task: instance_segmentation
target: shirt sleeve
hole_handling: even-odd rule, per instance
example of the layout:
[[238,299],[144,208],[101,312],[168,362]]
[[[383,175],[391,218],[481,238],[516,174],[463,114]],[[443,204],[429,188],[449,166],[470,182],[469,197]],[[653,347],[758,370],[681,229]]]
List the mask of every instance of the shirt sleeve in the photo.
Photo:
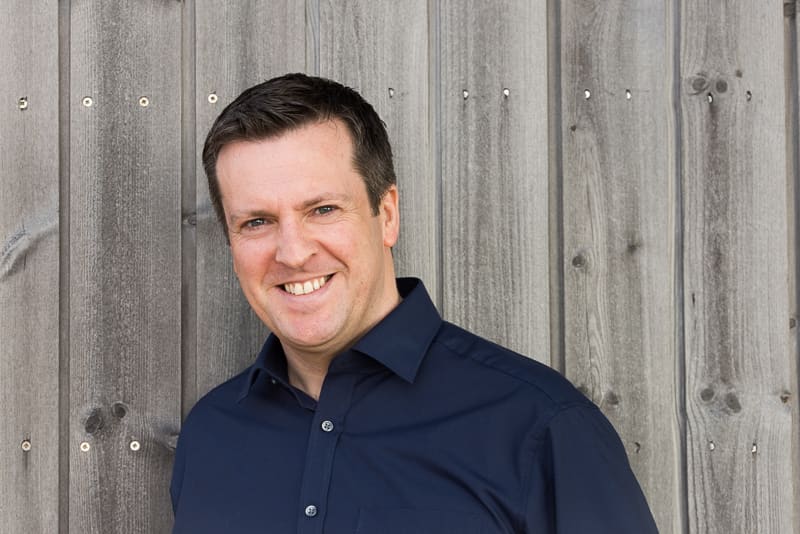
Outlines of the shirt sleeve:
[[596,406],[580,404],[565,408],[556,414],[541,434],[537,444],[528,491],[525,516],[526,532],[531,533],[545,532],[555,534],[621,534],[626,533],[645,534],[658,533],[654,520],[640,487],[631,469],[622,443],[612,426]]

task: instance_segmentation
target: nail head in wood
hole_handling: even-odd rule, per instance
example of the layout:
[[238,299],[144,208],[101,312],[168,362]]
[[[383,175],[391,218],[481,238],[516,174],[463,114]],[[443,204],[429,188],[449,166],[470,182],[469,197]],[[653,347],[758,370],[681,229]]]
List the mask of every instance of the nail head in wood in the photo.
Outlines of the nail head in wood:
[[18,108],[22,111],[26,110],[28,107],[28,98],[26,97],[21,97],[18,102]]
[[30,440],[25,439],[21,443],[21,447],[22,451],[27,452],[31,451],[32,446]]
[[510,96],[510,89],[508,88],[504,88],[503,91],[503,95],[506,99],[507,98]]
[[585,89],[584,92],[584,97],[587,101],[588,100],[591,98],[591,92],[589,89]]
[[142,107],[148,107],[150,102],[148,97],[147,96],[143,96],[139,98],[139,105]]
[[87,107],[91,107],[93,105],[93,101],[92,97],[88,96],[87,96],[83,98],[82,101],[83,106]]
[[465,89],[462,91],[463,99],[466,100],[469,98],[469,91]]
[[627,100],[631,100],[632,98],[632,94],[630,90],[628,89],[627,88],[625,92],[626,94],[626,98]]
[[88,452],[91,448],[91,446],[89,442],[88,442],[85,441],[80,444],[80,450],[83,452]]
[[213,92],[209,94],[207,98],[209,103],[213,104],[217,103],[218,99],[218,97],[216,93]]
[[715,443],[713,441],[709,441],[708,446],[711,451],[715,450]]
[[135,440],[134,440],[130,442],[130,449],[135,452],[139,450],[141,446],[139,441]]
[[388,92],[389,98],[393,98],[395,93],[395,91],[392,87],[388,88]]

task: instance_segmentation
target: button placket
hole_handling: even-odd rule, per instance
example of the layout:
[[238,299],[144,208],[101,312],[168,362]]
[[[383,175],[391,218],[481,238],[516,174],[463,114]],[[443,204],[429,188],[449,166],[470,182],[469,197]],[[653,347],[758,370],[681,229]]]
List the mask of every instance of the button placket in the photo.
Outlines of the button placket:
[[326,506],[333,468],[335,453],[339,439],[344,427],[344,417],[349,409],[353,390],[357,376],[352,373],[330,373],[325,381],[311,424],[311,431],[309,435],[305,466],[301,488],[299,507],[302,519],[298,525],[298,534],[322,534],[327,516]]

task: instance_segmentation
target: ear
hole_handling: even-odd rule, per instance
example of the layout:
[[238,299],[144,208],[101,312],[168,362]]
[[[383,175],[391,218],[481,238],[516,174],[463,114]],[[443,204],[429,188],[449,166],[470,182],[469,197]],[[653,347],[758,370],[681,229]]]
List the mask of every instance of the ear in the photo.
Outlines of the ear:
[[387,248],[391,248],[397,241],[399,234],[399,194],[396,186],[392,185],[384,194],[381,200],[379,214],[382,218],[383,230],[383,243]]

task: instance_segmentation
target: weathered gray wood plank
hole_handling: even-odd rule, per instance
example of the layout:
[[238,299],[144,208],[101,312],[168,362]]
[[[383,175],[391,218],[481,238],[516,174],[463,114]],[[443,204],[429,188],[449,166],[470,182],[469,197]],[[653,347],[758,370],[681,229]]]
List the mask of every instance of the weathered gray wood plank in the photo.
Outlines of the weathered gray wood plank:
[[269,2],[254,0],[233,3],[222,0],[202,0],[196,4],[197,73],[196,78],[197,176],[197,359],[196,396],[200,396],[253,361],[267,333],[266,328],[251,310],[240,290],[237,278],[233,272],[227,245],[208,198],[207,183],[201,160],[202,149],[208,129],[222,109],[246,88],[277,75],[305,70],[306,52],[305,3],[288,0]]
[[0,531],[9,532],[51,533],[58,531],[59,467],[58,439],[59,395],[59,239],[58,50],[58,6],[53,0],[16,0],[0,4],[0,42],[5,52],[0,57],[0,133]]
[[70,243],[70,379],[71,425],[68,445],[70,449],[69,531],[88,533],[168,533],[173,520],[167,491],[180,412],[181,251],[180,247],[181,121],[181,3],[151,0],[125,3],[90,0],[72,3],[71,22],[70,148],[71,214]]
[[443,309],[446,318],[536,359],[549,363],[548,183],[547,120],[547,22],[545,3],[507,0],[495,2],[467,1],[443,1],[440,8],[440,63],[438,135],[441,141],[442,219],[441,226]]
[[430,130],[428,39],[428,16],[426,0],[402,2],[383,0],[368,2],[325,2],[320,7],[320,75],[333,79],[357,89],[375,108],[386,124],[392,142],[401,206],[401,234],[394,251],[398,275],[420,276],[434,299],[438,296],[437,199],[438,195]]
[[680,104],[683,122],[681,145],[683,175],[685,255],[684,259],[686,358],[688,509],[690,531],[718,533],[792,532],[796,480],[792,478],[792,441],[798,439],[792,430],[791,408],[782,399],[792,388],[788,350],[789,324],[788,316],[785,110],[782,9],[774,4],[754,0],[731,3],[689,1],[681,3]]
[[[789,177],[788,181],[787,202],[789,213],[788,223],[789,277],[790,335],[789,343],[790,365],[793,386],[790,391],[794,393],[782,398],[792,409],[793,433],[792,447],[793,469],[793,480],[800,480],[800,401],[797,393],[800,388],[800,329],[798,323],[800,316],[800,283],[798,276],[800,265],[800,233],[797,228],[800,217],[800,38],[800,19],[798,15],[800,4],[795,0],[784,0],[784,37],[787,65],[787,87],[793,88],[787,96],[788,113],[787,150]],[[800,533],[800,484],[794,484],[794,532]]]
[[674,165],[674,123],[671,113],[671,7],[660,0],[601,0],[561,3],[561,102],[563,113],[561,128],[563,162],[564,306],[565,364],[567,376],[603,409],[619,433],[662,533],[683,531],[680,496],[682,465],[676,401],[679,391],[675,337],[675,245],[676,179]]

